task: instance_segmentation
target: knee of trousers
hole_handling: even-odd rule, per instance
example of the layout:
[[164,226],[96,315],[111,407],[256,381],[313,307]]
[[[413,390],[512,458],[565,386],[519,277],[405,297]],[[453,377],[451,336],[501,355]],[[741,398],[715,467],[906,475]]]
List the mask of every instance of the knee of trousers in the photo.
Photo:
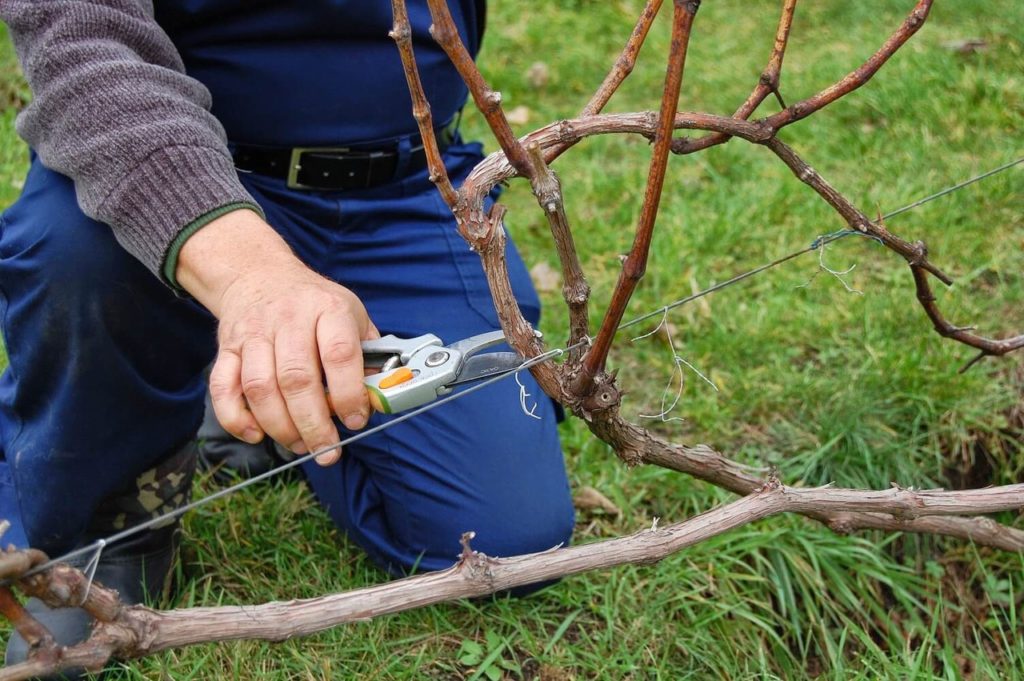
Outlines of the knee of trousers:
[[164,288],[148,270],[119,246],[109,226],[86,217],[78,206],[74,186],[68,178],[44,167],[37,159],[31,165],[21,197],[0,217],[0,267],[3,273],[2,288],[10,306],[28,296],[38,296],[44,308],[64,313],[61,317],[73,321],[80,315],[92,315],[95,322],[104,322],[103,312],[107,307],[123,313],[131,311],[122,307],[134,301],[138,304],[157,287]]
[[[141,399],[145,406],[167,406],[183,397],[183,390],[191,403],[192,427],[197,425],[202,412],[202,371],[216,352],[214,319],[195,302],[178,297],[117,243],[110,228],[85,216],[77,206],[73,184],[66,177],[45,168],[36,159],[31,168],[21,198],[2,215],[0,238],[0,291],[4,332],[13,379],[18,383],[16,410],[35,408],[26,392],[31,385],[37,399],[93,400],[107,394],[118,401]],[[122,421],[132,412],[112,412]],[[164,450],[181,441],[179,435]]]
[[350,446],[337,469],[306,470],[308,478],[336,523],[380,565],[396,576],[413,570],[437,570],[449,567],[459,559],[462,534],[472,532],[471,548],[491,556],[504,557],[542,551],[569,543],[574,523],[574,513],[552,403],[545,398],[538,406],[539,422],[520,411],[514,383],[511,391],[492,386],[479,393],[481,400],[454,402],[441,409],[413,418]]
[[375,533],[372,528],[363,527],[349,535],[366,550],[371,559],[393,575],[402,576],[414,571],[444,570],[457,562],[462,552],[461,540],[466,536],[470,549],[495,558],[508,557],[544,551],[570,543],[575,521],[571,498],[567,486],[540,497],[532,495],[521,504],[511,504],[482,500],[462,508],[449,504],[442,508],[430,503],[417,508],[417,495],[411,495],[401,507],[404,518],[390,525],[391,532],[384,534]]
[[85,217],[77,205],[74,188],[68,178],[47,169],[35,160],[20,198],[0,218],[0,308],[10,367],[0,379],[0,446],[11,468],[29,539],[36,544],[63,545],[84,521],[68,517],[85,515],[93,502],[124,485],[193,434],[203,413],[203,369],[215,353],[214,320],[194,303],[180,299],[119,245],[108,226]]
[[[574,522],[574,512],[568,487],[552,489],[542,496],[530,494],[519,503],[486,502],[473,504],[467,508],[454,508],[445,513],[432,513],[414,518],[416,537],[403,537],[402,553],[416,557],[420,569],[444,569],[458,559],[462,549],[460,541],[466,533],[470,548],[492,557],[508,557],[544,551],[570,543]],[[405,569],[413,568],[414,563],[401,566]]]

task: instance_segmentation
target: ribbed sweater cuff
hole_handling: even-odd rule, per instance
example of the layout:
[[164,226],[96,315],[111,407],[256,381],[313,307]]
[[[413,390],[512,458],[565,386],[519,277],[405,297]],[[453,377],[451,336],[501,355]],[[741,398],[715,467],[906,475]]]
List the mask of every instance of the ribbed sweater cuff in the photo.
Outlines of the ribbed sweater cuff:
[[182,229],[170,244],[165,255],[165,259],[161,269],[164,281],[180,294],[187,295],[186,291],[178,284],[176,277],[177,266],[180,252],[186,241],[197,232],[211,222],[222,216],[239,209],[247,209],[256,212],[262,218],[266,218],[260,206],[250,203],[237,202],[221,206],[201,216]]
[[240,183],[231,159],[223,150],[191,146],[166,147],[154,153],[127,175],[107,197],[98,211],[98,217],[111,225],[119,242],[161,279],[169,248],[181,231],[212,211],[230,204],[258,205]]

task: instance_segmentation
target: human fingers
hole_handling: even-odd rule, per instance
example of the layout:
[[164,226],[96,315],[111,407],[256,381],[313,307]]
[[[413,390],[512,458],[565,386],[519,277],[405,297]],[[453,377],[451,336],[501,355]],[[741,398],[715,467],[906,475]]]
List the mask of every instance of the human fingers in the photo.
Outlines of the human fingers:
[[274,343],[270,339],[263,336],[248,337],[241,346],[241,368],[240,377],[243,394],[254,417],[266,433],[273,439],[297,454],[302,454],[307,451],[298,430],[292,420],[278,385]]
[[356,321],[349,314],[328,312],[321,316],[317,325],[317,342],[332,408],[348,429],[356,430],[364,427],[370,412],[369,403],[362,380],[364,375],[362,349],[360,343],[366,332],[361,333]]
[[[278,330],[275,343],[277,381],[291,420],[294,424],[308,451],[319,451],[339,442],[339,436],[332,419],[330,407],[324,388],[316,336],[311,326],[297,325],[288,325]],[[325,465],[336,461],[339,453],[336,449],[317,456],[318,463]]]
[[251,444],[255,444],[262,440],[264,433],[249,408],[241,387],[241,358],[239,354],[229,349],[222,349],[218,356],[210,373],[209,388],[212,404],[217,419],[227,432]]

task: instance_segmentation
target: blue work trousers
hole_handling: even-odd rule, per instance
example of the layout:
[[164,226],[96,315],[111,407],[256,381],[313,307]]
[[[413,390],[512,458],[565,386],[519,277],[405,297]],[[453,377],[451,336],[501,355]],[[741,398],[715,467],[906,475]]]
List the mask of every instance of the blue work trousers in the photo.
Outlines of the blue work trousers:
[[[0,242],[0,309],[10,365],[0,378],[0,442],[6,466],[0,466],[0,514],[15,522],[4,542],[28,543],[56,555],[78,543],[97,503],[120,489],[193,437],[205,408],[203,370],[215,356],[215,320],[195,302],[175,295],[117,244],[109,228],[81,214],[71,181],[33,160],[21,198],[2,215]],[[461,533],[475,530],[474,548],[492,555],[509,555],[546,549],[570,539],[574,515],[552,405],[525,371],[521,378],[537,404],[538,420],[524,413],[515,381],[501,382],[348,446],[340,463],[324,469],[310,462],[304,469],[307,480],[332,519],[381,566],[398,575],[414,566],[429,570],[450,566],[459,555]],[[479,259],[456,232],[452,216],[423,170],[372,189],[340,192],[308,192],[288,189],[283,180],[243,173],[240,179],[266,212],[267,219],[307,264],[357,293],[381,333],[409,337],[432,332],[447,342],[499,328]],[[507,263],[525,313],[536,324],[540,306],[520,257],[510,245]],[[445,151],[445,161],[457,182],[481,159],[480,145],[459,142]],[[374,415],[371,426],[390,417]]]

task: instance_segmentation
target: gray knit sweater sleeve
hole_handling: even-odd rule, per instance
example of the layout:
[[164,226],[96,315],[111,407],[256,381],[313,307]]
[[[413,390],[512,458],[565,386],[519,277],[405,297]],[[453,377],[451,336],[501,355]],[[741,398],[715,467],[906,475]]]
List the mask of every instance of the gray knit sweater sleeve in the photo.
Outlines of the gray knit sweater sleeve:
[[230,204],[255,203],[239,182],[228,151],[223,128],[211,114],[209,90],[185,74],[183,63],[172,43],[153,18],[152,0],[0,0],[0,18],[7,24],[34,97],[32,103],[18,116],[17,129],[48,167],[70,177],[75,183],[79,204],[87,215],[110,225],[121,245],[159,276],[170,245],[184,227],[216,209]]

